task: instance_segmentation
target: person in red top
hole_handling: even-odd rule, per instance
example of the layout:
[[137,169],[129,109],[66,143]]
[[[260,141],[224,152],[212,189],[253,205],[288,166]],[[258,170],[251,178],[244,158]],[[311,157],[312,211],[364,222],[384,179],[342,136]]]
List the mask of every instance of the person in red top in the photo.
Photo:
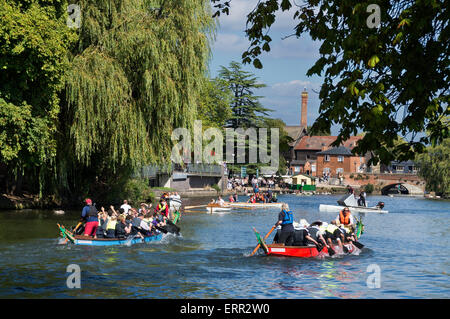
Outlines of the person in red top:
[[169,208],[165,200],[163,199],[161,199],[159,204],[157,206],[155,211],[160,214],[167,218],[169,218]]
[[86,221],[84,235],[87,236],[92,236],[96,237],[97,227],[98,229],[98,212],[96,208],[92,204],[92,200],[90,199],[86,199],[85,201],[86,205],[83,209],[82,212],[81,217]]

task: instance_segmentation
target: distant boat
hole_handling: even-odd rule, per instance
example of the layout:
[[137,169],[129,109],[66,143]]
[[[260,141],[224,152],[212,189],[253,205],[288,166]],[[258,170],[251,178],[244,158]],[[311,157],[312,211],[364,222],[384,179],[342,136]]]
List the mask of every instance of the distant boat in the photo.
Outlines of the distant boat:
[[216,203],[212,204],[208,204],[206,207],[207,213],[213,214],[211,213],[229,212],[231,209],[231,207],[227,205],[228,206],[222,206],[219,204],[215,204]]
[[238,202],[233,202],[228,204],[232,207],[240,208],[238,207],[253,208],[277,208],[281,209],[283,203],[272,203],[274,202],[268,203],[256,203]]
[[339,213],[344,207],[348,207],[351,213],[372,213],[387,214],[389,211],[381,209],[384,207],[384,203],[379,202],[377,206],[369,207],[359,206],[353,194],[349,194],[337,201],[339,205],[332,205],[320,204],[319,209],[320,212]]
[[[347,207],[348,207],[351,213],[372,213],[387,214],[388,212],[387,210],[383,210],[378,207],[365,207],[359,206],[353,207],[355,206],[346,206]],[[339,213],[345,206],[331,205],[320,204],[319,209],[320,212],[337,213]]]

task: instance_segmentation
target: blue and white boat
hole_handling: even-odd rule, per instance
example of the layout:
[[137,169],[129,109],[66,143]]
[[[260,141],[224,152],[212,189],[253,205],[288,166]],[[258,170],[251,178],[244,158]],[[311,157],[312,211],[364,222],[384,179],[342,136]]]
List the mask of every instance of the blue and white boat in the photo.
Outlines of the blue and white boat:
[[61,232],[60,234],[65,240],[64,244],[70,242],[76,245],[101,246],[131,245],[139,243],[148,243],[154,241],[160,241],[163,236],[162,232],[151,236],[147,236],[142,239],[142,238],[138,236],[134,236],[126,238],[94,238],[89,236],[79,235],[75,235],[71,232],[67,230],[64,226],[57,224]]
[[161,241],[163,234],[161,233],[156,235],[144,237],[144,239],[137,237],[132,239],[130,238],[120,238],[122,239],[114,238],[97,238],[95,239],[91,237],[87,236],[83,236],[75,235],[73,244],[78,245],[102,246],[130,245],[141,243],[146,243],[154,241]]

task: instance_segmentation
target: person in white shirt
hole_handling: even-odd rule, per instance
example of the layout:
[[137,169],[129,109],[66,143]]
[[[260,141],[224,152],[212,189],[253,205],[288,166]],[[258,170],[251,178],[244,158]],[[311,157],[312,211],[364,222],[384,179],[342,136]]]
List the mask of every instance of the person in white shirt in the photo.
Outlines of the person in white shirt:
[[132,207],[128,204],[127,200],[124,200],[122,205],[119,207],[123,209],[125,214],[128,215],[129,208],[130,210],[131,208]]
[[221,196],[219,196],[217,201],[217,205],[218,204],[221,206],[225,206],[225,202]]
[[169,197],[169,205],[171,213],[172,213],[179,210],[181,207],[182,203],[180,195],[176,192],[174,193],[172,193]]

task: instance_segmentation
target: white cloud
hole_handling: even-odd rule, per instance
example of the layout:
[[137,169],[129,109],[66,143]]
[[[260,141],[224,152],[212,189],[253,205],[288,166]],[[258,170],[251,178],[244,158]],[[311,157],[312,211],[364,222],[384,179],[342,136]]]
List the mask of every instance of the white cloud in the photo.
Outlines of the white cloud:
[[241,53],[245,51],[249,46],[249,44],[246,38],[242,36],[238,36],[237,34],[229,33],[219,33],[216,38],[216,41],[212,44],[212,48],[213,52],[216,51],[226,52]]
[[306,37],[298,38],[294,36],[283,40],[275,41],[271,45],[271,51],[266,55],[275,59],[286,58],[293,58],[312,59],[316,60],[320,57],[319,50],[320,44]]
[[318,91],[320,87],[320,84],[309,81],[295,80],[287,82],[282,82],[276,83],[266,88],[266,92],[263,93],[273,96],[288,97],[300,97],[302,91],[306,88],[307,91],[312,93],[312,90]]
[[[259,1],[257,0],[232,0],[229,12],[229,15],[221,14],[219,18],[219,24],[220,30],[227,31],[239,31],[244,32],[246,27],[247,15],[255,8]],[[296,24],[293,18],[296,9],[292,8],[288,11],[281,11],[281,9],[276,12],[276,18],[274,23],[271,28],[272,30],[283,29],[289,29],[289,32],[293,30]]]

